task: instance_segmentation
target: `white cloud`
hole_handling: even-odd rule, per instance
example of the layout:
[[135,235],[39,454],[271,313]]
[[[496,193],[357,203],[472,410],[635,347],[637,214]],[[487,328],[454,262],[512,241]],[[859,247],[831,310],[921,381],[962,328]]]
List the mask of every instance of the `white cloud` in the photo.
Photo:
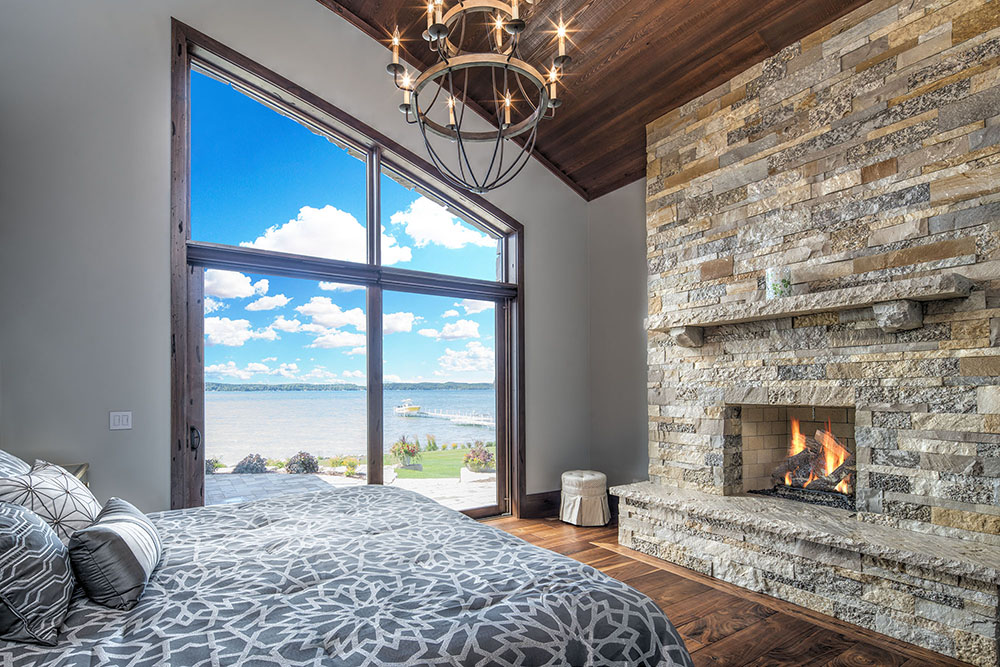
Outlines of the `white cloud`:
[[479,338],[479,324],[473,321],[467,320],[459,320],[455,322],[446,323],[440,331],[433,329],[422,329],[418,331],[418,334],[438,340],[454,340],[470,338]]
[[401,382],[402,380],[400,376],[393,374],[387,374],[383,376],[383,382]]
[[256,372],[261,372],[266,373],[271,371],[270,367],[262,363],[252,362],[247,364],[246,369],[248,371],[258,373]]
[[300,380],[307,382],[324,383],[324,384],[343,383],[334,372],[328,370],[323,366],[316,366],[310,371],[300,376]]
[[271,328],[286,332],[298,332],[302,327],[301,321],[297,319],[288,320],[282,315],[275,319],[270,328]]
[[[282,225],[274,225],[254,241],[241,243],[241,246],[362,263],[366,262],[367,242],[365,227],[351,214],[328,205],[321,209],[305,206],[300,209],[296,218]],[[411,248],[399,246],[395,238],[382,233],[382,263],[389,265],[412,260]]]
[[457,317],[460,315],[458,311],[453,309],[452,309],[445,311],[442,316],[443,318]]
[[206,376],[213,377],[220,377],[233,378],[243,380],[249,380],[252,376],[254,372],[239,368],[232,360],[224,364],[217,364],[206,366],[205,371]]
[[435,372],[440,375],[446,372],[455,372],[459,373],[483,371],[493,371],[495,360],[494,350],[486,347],[477,341],[472,341],[462,350],[456,351],[449,348],[445,350],[445,354],[439,358],[441,372]]
[[270,374],[280,376],[289,379],[295,379],[299,369],[298,365],[295,363],[283,363],[276,369],[270,371]]
[[226,309],[228,305],[220,301],[207,296],[204,300],[204,311],[206,315],[220,310]]
[[357,355],[366,353],[366,348],[363,344],[362,346],[355,347],[344,354],[351,355]]
[[383,316],[383,333],[388,334],[412,331],[413,324],[421,319],[412,313],[406,312],[399,312],[395,313],[388,313]]
[[336,329],[346,326],[352,326],[360,331],[365,329],[366,321],[364,313],[359,307],[345,311],[331,301],[330,297],[312,297],[308,303],[298,307],[294,310],[312,318],[313,323],[331,329]]
[[244,319],[233,320],[228,318],[212,317],[205,317],[205,333],[209,344],[239,347],[244,345],[247,341],[257,339],[274,341],[278,338],[277,333],[270,327],[254,331],[249,321]]
[[357,285],[338,283],[324,281],[319,283],[319,288],[324,291],[356,291],[363,290],[366,288],[361,285]]
[[498,241],[464,224],[444,208],[426,197],[421,197],[411,203],[405,211],[398,211],[391,216],[390,220],[393,225],[404,225],[406,233],[413,239],[417,247],[424,247],[430,244],[438,245],[451,249],[460,249],[468,245],[496,248]]
[[328,349],[347,347],[354,347],[362,345],[366,342],[366,338],[364,334],[354,333],[336,330],[332,330],[316,337],[309,347]]
[[286,306],[292,299],[281,294],[270,296],[263,296],[256,300],[248,304],[245,308],[249,311],[265,311],[272,310]]
[[256,295],[266,294],[269,288],[269,283],[267,279],[260,280],[253,284],[250,277],[238,272],[210,269],[206,269],[204,277],[204,288],[206,296],[213,296],[221,298],[244,298]]
[[360,379],[365,377],[365,372],[358,370],[353,371],[345,371],[342,373],[343,377],[348,378],[356,378]]
[[262,362],[265,363],[277,361],[277,357],[271,356],[273,357],[269,357],[262,359]]
[[495,308],[495,303],[488,301],[481,301],[469,299],[464,299],[454,304],[455,306],[463,308],[467,315],[476,314]]

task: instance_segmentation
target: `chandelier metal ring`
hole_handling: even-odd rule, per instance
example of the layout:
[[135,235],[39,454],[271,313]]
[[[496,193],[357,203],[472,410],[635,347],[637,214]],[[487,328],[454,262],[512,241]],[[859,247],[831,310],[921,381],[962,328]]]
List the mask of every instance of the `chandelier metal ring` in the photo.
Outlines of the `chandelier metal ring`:
[[[501,16],[506,22],[512,18],[512,10],[511,5],[500,0],[478,0],[474,2],[463,2],[451,8],[443,17],[443,24],[449,29],[449,34],[444,40],[449,57],[459,56],[463,53],[462,49],[451,41],[451,35],[456,24],[464,17],[477,13],[495,13]],[[499,52],[505,55],[510,55],[514,48],[514,41],[512,38],[509,45]]]
[[[557,49],[545,74],[520,57],[521,38],[528,25],[519,11],[526,0],[426,0],[426,30],[421,35],[438,62],[413,75],[399,59],[403,38],[397,26],[391,40],[393,60],[385,68],[404,97],[399,107],[408,123],[418,127],[429,157],[443,178],[456,186],[478,193],[488,192],[509,182],[525,167],[533,151],[542,119],[552,118],[562,103],[557,87],[571,58],[567,53],[568,31],[562,20],[555,26],[554,41]],[[466,111],[471,109],[477,118],[465,119]],[[435,142],[435,138],[445,139],[447,143]]]
[[[518,136],[533,129],[544,114],[549,102],[549,95],[545,81],[537,70],[525,61],[497,54],[469,54],[455,57],[446,62],[439,62],[421,74],[413,85],[411,104],[414,115],[421,119],[428,129],[440,136],[449,139],[458,139],[459,130],[450,128],[434,121],[421,111],[418,103],[420,92],[428,86],[440,80],[451,73],[470,68],[483,67],[494,67],[500,69],[506,69],[523,76],[539,90],[539,102],[532,114],[511,126],[500,130],[505,139]],[[461,130],[461,139],[465,141],[484,142],[497,140],[497,129],[486,131],[473,131]]]

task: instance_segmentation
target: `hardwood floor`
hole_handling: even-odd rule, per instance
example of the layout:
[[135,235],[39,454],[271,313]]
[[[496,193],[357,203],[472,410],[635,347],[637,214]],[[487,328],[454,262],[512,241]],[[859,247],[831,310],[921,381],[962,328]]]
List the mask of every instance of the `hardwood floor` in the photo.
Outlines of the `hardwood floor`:
[[962,666],[966,664],[774,598],[744,590],[735,586],[619,546],[616,525],[600,528],[578,528],[553,519],[523,520],[506,518],[489,520],[490,524],[532,543],[581,561],[641,591],[657,602],[684,638],[696,666],[757,667],[771,666],[854,667],[911,667]]

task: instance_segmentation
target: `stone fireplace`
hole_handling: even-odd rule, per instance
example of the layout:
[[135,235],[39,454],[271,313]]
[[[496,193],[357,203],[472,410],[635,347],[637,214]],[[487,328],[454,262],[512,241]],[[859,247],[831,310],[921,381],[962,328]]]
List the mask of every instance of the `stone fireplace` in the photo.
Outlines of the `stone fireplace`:
[[[998,665],[1000,539],[1000,12],[987,0],[945,0],[933,3],[875,0],[649,125],[647,174],[649,481],[612,489],[620,498],[620,542],[631,548],[978,665]],[[841,505],[801,503],[775,490],[775,471],[797,455],[791,486],[806,488],[833,472],[791,445],[793,416],[802,435],[818,443],[826,424],[855,465]]]

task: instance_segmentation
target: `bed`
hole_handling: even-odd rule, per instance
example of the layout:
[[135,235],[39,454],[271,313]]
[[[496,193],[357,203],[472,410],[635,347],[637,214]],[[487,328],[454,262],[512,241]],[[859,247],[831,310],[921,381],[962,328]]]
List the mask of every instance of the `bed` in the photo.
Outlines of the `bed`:
[[98,607],[77,591],[55,648],[0,642],[0,666],[176,665],[182,667],[240,665],[610,665],[691,666],[691,660],[680,637],[659,608],[646,596],[586,565],[535,546],[444,507],[416,493],[392,487],[362,486],[272,498],[268,500],[150,514],[164,544],[163,558],[135,609],[125,612]]

